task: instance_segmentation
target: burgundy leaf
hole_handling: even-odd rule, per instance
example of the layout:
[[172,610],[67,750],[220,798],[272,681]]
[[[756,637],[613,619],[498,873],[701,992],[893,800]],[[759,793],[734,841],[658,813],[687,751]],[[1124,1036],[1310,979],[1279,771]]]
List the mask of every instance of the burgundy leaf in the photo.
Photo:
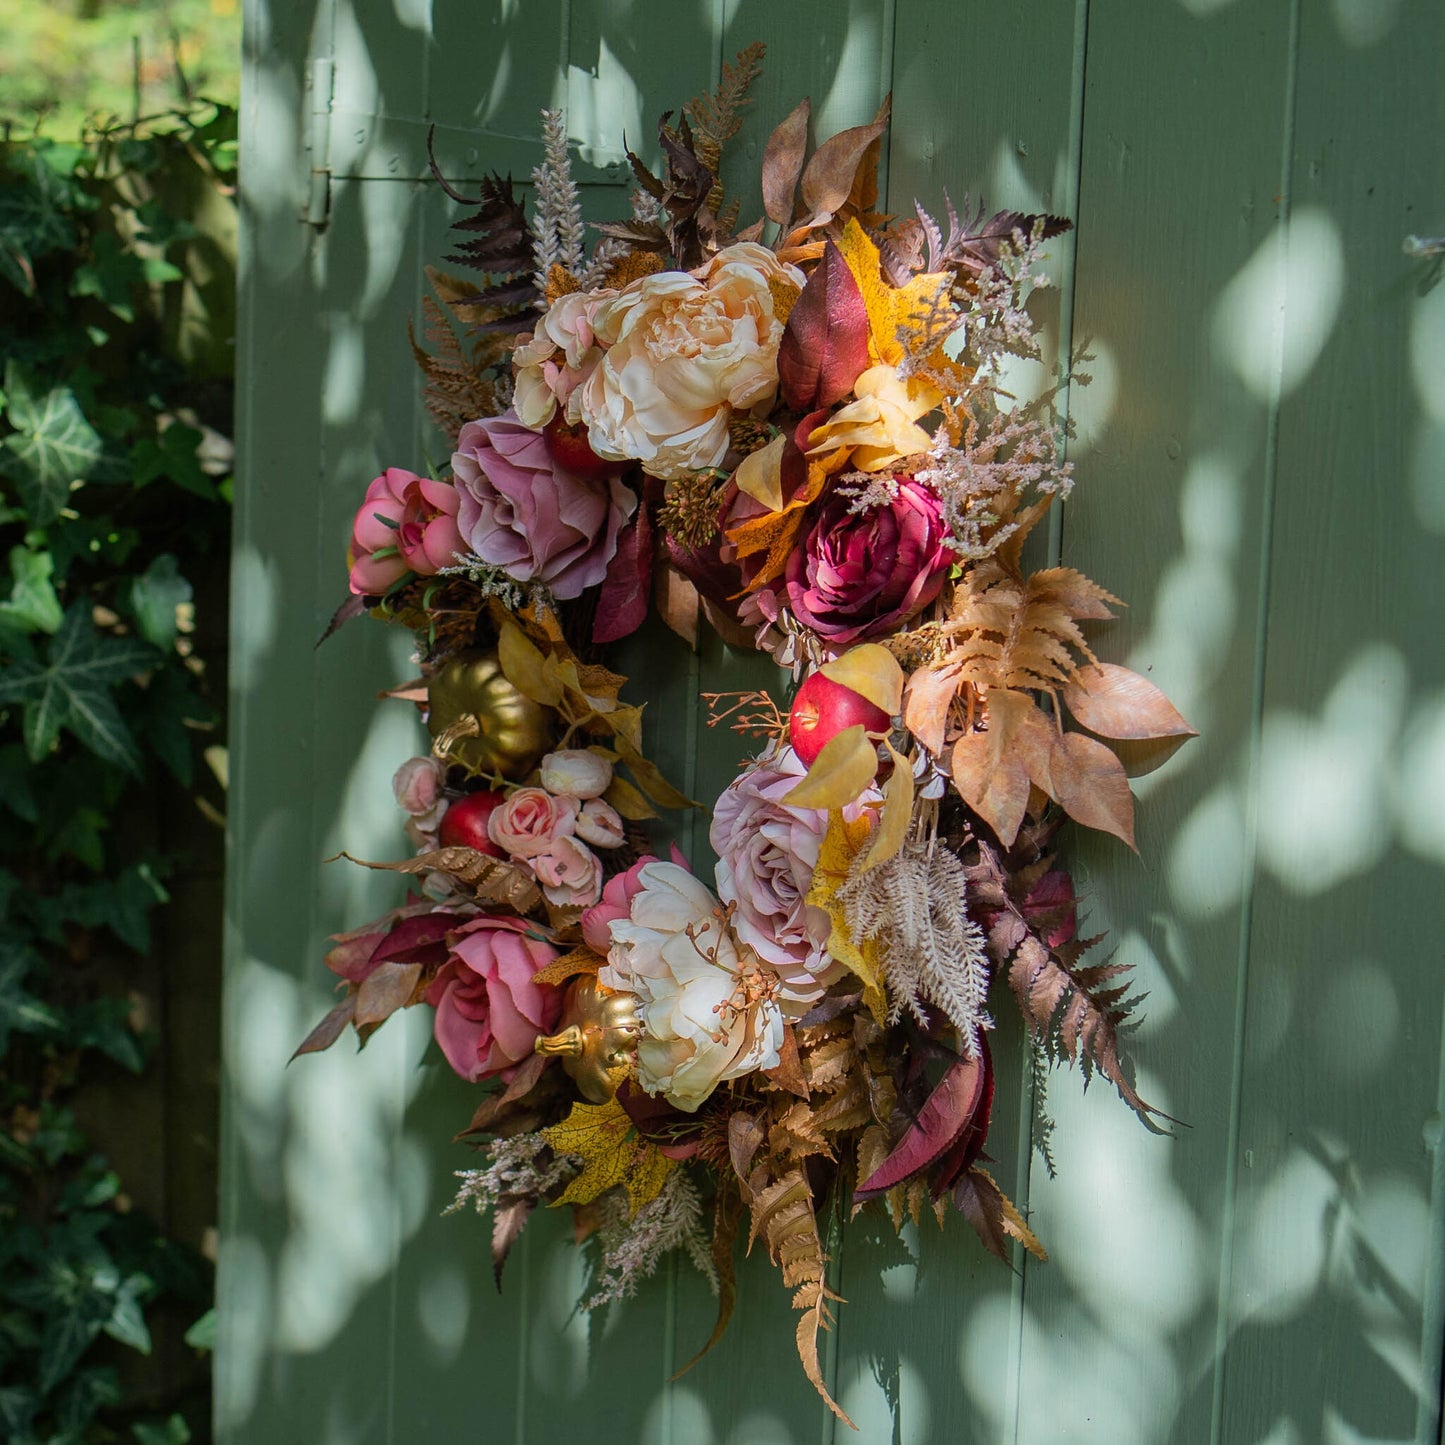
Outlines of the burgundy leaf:
[[358,595],[349,595],[337,608],[326,628],[315,644],[317,648],[349,621],[368,612],[368,602],[366,597]]
[[778,350],[778,369],[784,400],[796,411],[830,406],[848,394],[859,374],[869,365],[867,309],[852,272],[838,247],[830,241],[792,310]]
[[372,967],[389,962],[427,964],[443,962],[448,951],[443,941],[446,934],[466,921],[458,915],[446,912],[434,912],[403,920],[393,927],[373,952],[370,961]]
[[920,1173],[949,1150],[971,1126],[985,1093],[986,1077],[990,1071],[982,1054],[978,1059],[961,1058],[951,1065],[920,1111],[917,1119],[879,1167],[855,1191],[855,1201],[865,1201],[879,1196],[894,1186]]
[[531,1196],[505,1196],[498,1201],[493,1213],[493,1224],[491,1245],[495,1283],[500,1293],[504,1266],[512,1247],[518,1238],[537,1202],[536,1198]]
[[988,1133],[995,1086],[995,1076],[986,1039],[980,1035],[981,1060],[983,1071],[983,1087],[968,1122],[931,1172],[930,1187],[935,1198],[953,1184],[981,1155]]
[[632,521],[620,534],[617,550],[609,564],[601,588],[593,628],[593,642],[600,645],[617,641],[633,633],[646,619],[651,592],[654,556],[654,534],[649,507],[640,503]]

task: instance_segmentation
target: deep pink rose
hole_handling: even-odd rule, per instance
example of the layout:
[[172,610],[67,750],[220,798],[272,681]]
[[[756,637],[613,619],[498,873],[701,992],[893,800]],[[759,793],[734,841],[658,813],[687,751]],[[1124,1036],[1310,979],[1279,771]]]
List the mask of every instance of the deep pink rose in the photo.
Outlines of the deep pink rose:
[[577,598],[587,587],[600,584],[617,549],[620,530],[637,506],[637,496],[617,478],[587,479],[558,467],[541,432],[525,427],[510,410],[501,416],[470,422],[462,427],[452,462],[460,497],[459,527],[478,557],[520,581],[543,583],[559,599]]
[[851,513],[852,498],[835,492],[820,505],[789,559],[779,595],[797,619],[831,644],[847,644],[892,632],[935,598],[954,559],[944,540],[946,531],[940,500],[928,487],[912,478],[899,477],[894,501],[858,514]]
[[492,811],[487,820],[488,837],[511,857],[531,859],[550,851],[556,839],[573,834],[580,805],[576,798],[553,796],[541,788],[525,787],[512,792],[502,804]]
[[428,479],[401,468],[389,468],[371,483],[354,521],[351,548],[354,560],[349,577],[350,590],[357,595],[379,596],[409,571],[425,577],[451,564],[467,549],[456,521],[461,499],[451,483]]
[[553,905],[589,907],[597,903],[602,891],[602,866],[600,860],[585,844],[570,836],[564,836],[555,840],[550,851],[532,859],[532,867],[545,896]]
[[453,1069],[470,1083],[497,1074],[506,1075],[532,1054],[536,1035],[553,1032],[561,1010],[562,989],[532,983],[532,975],[558,956],[557,948],[527,935],[525,922],[512,918],[483,914],[449,936],[450,955],[427,990],[427,1001],[435,1010],[434,1035]]

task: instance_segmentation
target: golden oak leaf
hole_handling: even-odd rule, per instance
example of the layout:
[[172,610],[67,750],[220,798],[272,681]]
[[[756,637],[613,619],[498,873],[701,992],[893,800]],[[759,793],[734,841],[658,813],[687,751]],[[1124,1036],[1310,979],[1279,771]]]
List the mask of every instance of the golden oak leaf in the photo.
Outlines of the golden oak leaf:
[[878,944],[870,938],[856,943],[848,929],[844,907],[837,897],[837,890],[846,879],[853,860],[868,843],[872,828],[871,818],[866,814],[851,822],[838,810],[830,811],[829,822],[806,901],[825,910],[832,923],[827,951],[862,981],[864,1001],[877,1022],[883,1025],[887,1014],[887,1002],[882,988]]
[[949,285],[948,273],[927,273],[913,276],[904,287],[893,287],[882,276],[879,249],[855,219],[850,219],[838,244],[853,273],[868,312],[870,335],[870,352],[877,362],[896,365],[903,360],[904,348],[898,337],[899,328],[908,329],[914,317],[931,313],[938,301],[941,291]]
[[599,1106],[576,1102],[566,1120],[540,1131],[556,1153],[582,1157],[583,1167],[553,1205],[590,1203],[609,1189],[621,1185],[627,1190],[632,1215],[658,1195],[675,1162],[638,1134],[624,1107],[614,1098]]

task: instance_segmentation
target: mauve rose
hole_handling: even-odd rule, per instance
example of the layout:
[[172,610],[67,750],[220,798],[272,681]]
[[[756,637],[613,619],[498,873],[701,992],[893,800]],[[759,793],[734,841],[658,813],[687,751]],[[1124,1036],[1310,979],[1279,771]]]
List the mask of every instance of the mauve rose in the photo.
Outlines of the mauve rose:
[[450,955],[426,991],[427,1002],[435,1009],[434,1036],[454,1070],[470,1083],[498,1073],[507,1078],[516,1066],[532,1055],[536,1035],[553,1032],[561,1010],[562,989],[532,983],[532,975],[559,956],[557,948],[527,935],[525,922],[512,918],[484,914],[449,935]]
[[451,483],[428,479],[401,468],[389,468],[372,482],[354,520],[351,547],[354,559],[349,578],[350,591],[358,595],[380,595],[409,571],[425,577],[451,564],[468,550],[456,522],[461,500]]
[[576,835],[593,846],[611,849],[620,846],[624,841],[624,827],[621,817],[613,807],[599,798],[591,798],[584,803],[578,815],[575,826]]
[[[731,924],[738,937],[776,970],[780,979],[779,1002],[788,1017],[800,1017],[844,968],[826,952],[831,925],[827,912],[806,902],[828,822],[827,810],[791,807],[781,802],[807,771],[791,748],[761,759],[744,769],[717,799],[709,838],[719,857],[715,876],[719,897],[736,908]],[[877,789],[870,786],[858,800],[842,810],[850,822],[859,816],[867,802],[879,800]]]
[[789,559],[780,594],[796,619],[834,646],[891,633],[936,597],[954,557],[944,542],[946,530],[940,501],[928,487],[912,478],[899,477],[896,497],[889,503],[855,515],[849,511],[853,499],[835,492],[821,504]]
[[555,839],[573,834],[579,805],[576,799],[552,796],[541,788],[523,787],[514,792],[487,817],[487,832],[492,841],[513,858],[531,859],[551,850]]
[[452,463],[460,498],[459,528],[478,557],[520,581],[544,583],[558,599],[576,598],[589,586],[600,584],[617,549],[619,532],[637,507],[637,496],[617,478],[587,480],[557,466],[542,434],[525,426],[511,413],[466,423],[461,430]]
[[613,777],[613,765],[605,758],[587,749],[566,749],[552,752],[543,757],[539,766],[539,780],[542,787],[552,794],[580,799],[598,798],[607,789]]
[[546,898],[556,906],[590,907],[598,902],[602,891],[602,864],[585,844],[570,836],[556,838],[550,851],[531,859],[531,865]]

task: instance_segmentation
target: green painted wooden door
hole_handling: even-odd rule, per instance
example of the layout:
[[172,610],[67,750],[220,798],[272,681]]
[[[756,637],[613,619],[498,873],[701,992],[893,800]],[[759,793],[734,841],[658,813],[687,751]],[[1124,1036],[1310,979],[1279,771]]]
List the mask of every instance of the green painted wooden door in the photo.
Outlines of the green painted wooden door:
[[[1139,859],[1105,839],[1072,855],[1093,910],[1152,993],[1134,1049],[1149,1096],[1188,1124],[1172,1140],[1149,1137],[1110,1093],[1055,1079],[1057,1180],[1031,1159],[1017,1033],[1000,1038],[1002,1101],[989,1147],[1054,1257],[1014,1274],[984,1259],[965,1229],[903,1236],[861,1221],[834,1250],[842,1318],[825,1357],[831,1388],[870,1441],[1296,1444],[1438,1440],[1442,1294],[1441,1050],[1445,968],[1445,657],[1438,626],[1445,544],[1445,284],[1403,239],[1445,233],[1445,9],[1431,0],[824,0],[248,0],[243,179],[245,214],[226,1033],[219,1432],[225,1442],[595,1441],[779,1445],[845,1436],[800,1377],[785,1292],[765,1261],[749,1261],[730,1337],[697,1371],[667,1383],[708,1332],[713,1303],[693,1277],[662,1278],[624,1308],[590,1319],[575,1311],[581,1268],[559,1219],[531,1225],[499,1298],[490,1283],[484,1225],[439,1213],[469,1156],[446,1139],[471,1106],[413,1018],[391,1024],[366,1051],[284,1062],[327,1001],[322,939],[391,901],[374,875],[321,860],[341,849],[383,857],[400,844],[387,779],[413,740],[407,710],[372,699],[408,674],[405,638],[360,625],[312,651],[343,586],[342,551],[357,492],[380,467],[434,455],[404,337],[424,265],[445,250],[446,201],[424,177],[427,123],[450,177],[531,169],[538,108],[565,104],[592,214],[624,206],[623,134],[635,145],[751,38],[768,42],[768,70],[733,158],[738,181],[755,169],[766,130],[805,92],[824,131],[863,121],[894,90],[887,193],[895,211],[944,189],[1071,215],[1078,231],[1054,249],[1059,353],[1087,341],[1094,383],[1073,397],[1078,485],[1052,545],[1133,605],[1100,648],[1161,681],[1204,736],[1143,784]],[[759,675],[757,661],[649,635],[630,660],[653,693],[651,746],[697,796],[713,797],[737,760],[730,740],[700,729],[695,693]]]

